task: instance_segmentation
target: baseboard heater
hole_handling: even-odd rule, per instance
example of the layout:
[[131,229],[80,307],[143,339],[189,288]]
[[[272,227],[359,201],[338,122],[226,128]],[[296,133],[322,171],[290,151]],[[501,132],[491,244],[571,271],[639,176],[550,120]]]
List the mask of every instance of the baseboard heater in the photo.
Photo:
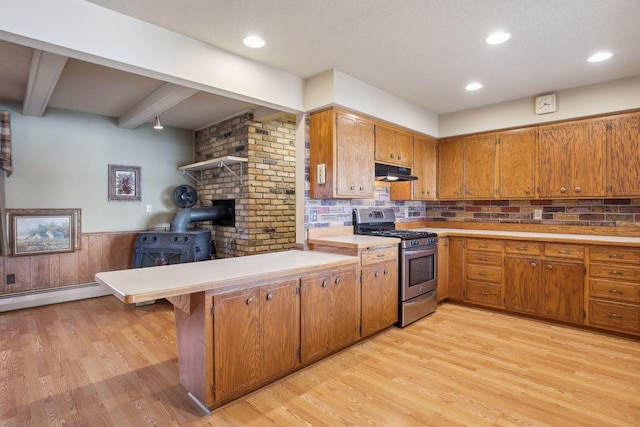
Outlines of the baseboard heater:
[[111,293],[97,283],[91,283],[68,286],[57,288],[28,291],[4,295],[0,295],[0,312],[4,312],[9,311],[40,306],[109,295]]

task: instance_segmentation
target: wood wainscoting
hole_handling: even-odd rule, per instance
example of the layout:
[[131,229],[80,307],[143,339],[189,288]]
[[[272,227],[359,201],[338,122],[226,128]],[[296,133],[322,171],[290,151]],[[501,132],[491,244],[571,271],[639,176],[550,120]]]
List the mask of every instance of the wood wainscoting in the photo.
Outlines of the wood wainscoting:
[[[96,272],[126,269],[130,267],[134,242],[139,231],[121,232],[83,233],[81,237],[81,248],[73,252],[56,254],[13,257],[0,257],[0,295],[6,295],[95,282],[94,276]],[[15,275],[15,283],[7,284],[7,277],[10,273]]]

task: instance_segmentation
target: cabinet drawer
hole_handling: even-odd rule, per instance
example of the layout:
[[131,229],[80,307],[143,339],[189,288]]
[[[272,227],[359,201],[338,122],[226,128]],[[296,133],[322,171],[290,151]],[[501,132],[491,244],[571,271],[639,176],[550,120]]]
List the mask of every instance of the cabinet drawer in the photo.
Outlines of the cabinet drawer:
[[635,303],[640,303],[640,285],[638,284],[603,280],[595,279],[591,279],[589,287],[589,296],[592,297],[626,302]]
[[490,253],[474,252],[469,251],[466,255],[466,259],[467,263],[474,264],[495,265],[499,266],[502,262],[502,258],[501,254]]
[[542,244],[535,242],[529,242],[507,241],[505,248],[505,252],[511,254],[541,255],[541,248]]
[[590,269],[590,276],[597,277],[608,278],[617,280],[640,281],[640,268],[630,266],[595,264],[591,264]]
[[469,264],[471,265],[467,265],[467,279],[473,280],[486,281],[496,283],[501,283],[502,273],[502,267],[487,266],[473,265]]
[[554,257],[576,259],[584,259],[584,247],[577,245],[570,245],[556,244],[546,243],[544,249],[544,255],[550,257]]
[[486,252],[502,252],[502,241],[498,240],[482,239],[468,239],[466,243],[468,250],[474,250]]
[[640,308],[632,305],[613,303],[595,300],[590,300],[589,320],[591,324],[607,326],[628,330],[636,332],[640,330],[639,316],[640,312]]
[[469,301],[493,305],[500,306],[502,298],[500,285],[496,285],[472,282],[467,283],[467,292],[466,299]]
[[627,263],[640,264],[640,250],[628,248],[606,247],[590,247],[590,260],[595,261],[604,261],[620,263]]
[[398,249],[397,245],[392,247],[388,247],[369,249],[362,252],[361,257],[362,265],[365,265],[383,261],[394,260],[398,258]]

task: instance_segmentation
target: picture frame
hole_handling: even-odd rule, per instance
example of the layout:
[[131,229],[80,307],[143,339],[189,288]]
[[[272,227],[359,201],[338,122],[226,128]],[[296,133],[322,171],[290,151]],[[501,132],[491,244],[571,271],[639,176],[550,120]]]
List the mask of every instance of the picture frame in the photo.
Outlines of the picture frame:
[[141,201],[141,167],[137,166],[129,166],[108,164],[108,201]]
[[9,238],[12,256],[20,256],[48,254],[70,252],[80,249],[81,209],[6,209],[6,215],[9,232]]

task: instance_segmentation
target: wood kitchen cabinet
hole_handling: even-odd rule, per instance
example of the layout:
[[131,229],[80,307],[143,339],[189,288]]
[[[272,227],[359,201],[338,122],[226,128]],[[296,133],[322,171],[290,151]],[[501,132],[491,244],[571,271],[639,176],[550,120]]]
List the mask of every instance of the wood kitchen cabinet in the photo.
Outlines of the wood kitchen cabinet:
[[246,290],[222,294],[213,298],[214,312],[213,330],[215,346],[214,365],[214,375],[216,387],[216,400],[224,400],[240,394],[260,383],[293,370],[298,363],[297,352],[299,345],[299,324],[297,292],[297,279]]
[[413,163],[413,136],[406,132],[382,125],[377,124],[375,128],[375,161],[381,163],[406,167],[411,168]]
[[464,138],[450,138],[438,142],[438,196],[439,200],[458,199],[463,198],[465,193],[464,182],[464,164],[465,142]]
[[357,341],[359,337],[359,311],[358,288],[356,284],[356,269],[338,270],[331,274],[325,274],[301,279],[301,322],[301,363],[307,363],[320,358],[332,352],[345,347]]
[[601,197],[605,195],[605,181],[607,126],[607,119],[589,119],[547,126],[541,126],[539,132],[540,198],[552,198]]
[[[537,242],[520,242],[514,241],[508,243],[505,249],[504,271],[505,275],[505,292],[504,305],[507,309],[575,323],[583,323],[584,311],[583,307],[584,291],[584,247],[573,245],[557,245],[548,243],[544,244],[545,248],[542,253],[542,244]],[[548,258],[542,254],[546,255],[567,258],[567,260]]]
[[608,155],[608,163],[607,196],[616,197],[623,197],[640,196],[640,112],[611,117],[610,125],[611,133],[609,140]]
[[398,245],[393,246],[368,249],[362,253],[362,269],[361,306],[361,336],[364,337],[382,330],[396,323],[398,319],[398,301],[399,297],[398,286]]
[[448,254],[449,258],[448,285],[448,298],[459,301],[464,300],[464,239],[457,237],[449,237],[449,250]]
[[[311,114],[310,119],[310,197],[318,199],[345,198],[372,198],[374,194],[374,122],[339,109],[333,108]],[[319,181],[319,175],[324,175],[324,183]],[[318,171],[318,166],[324,169],[324,174]]]
[[537,128],[528,128],[499,133],[498,138],[499,150],[497,194],[501,199],[530,199],[535,197],[536,193],[537,135]]
[[464,163],[464,197],[467,199],[490,199],[495,197],[496,179],[496,154],[497,140],[494,134],[482,135],[465,138]]
[[435,200],[437,193],[436,181],[437,161],[437,143],[434,138],[418,135],[414,135],[413,152],[413,159],[412,174],[418,177],[418,180],[413,181],[397,182],[391,184],[390,193],[391,200]]
[[494,306],[502,306],[502,249],[503,243],[499,240],[477,239],[466,239],[465,244],[464,287],[464,299],[478,304]]
[[447,298],[449,293],[449,237],[439,237],[437,245],[438,250],[437,257],[437,296],[438,302],[440,302]]

